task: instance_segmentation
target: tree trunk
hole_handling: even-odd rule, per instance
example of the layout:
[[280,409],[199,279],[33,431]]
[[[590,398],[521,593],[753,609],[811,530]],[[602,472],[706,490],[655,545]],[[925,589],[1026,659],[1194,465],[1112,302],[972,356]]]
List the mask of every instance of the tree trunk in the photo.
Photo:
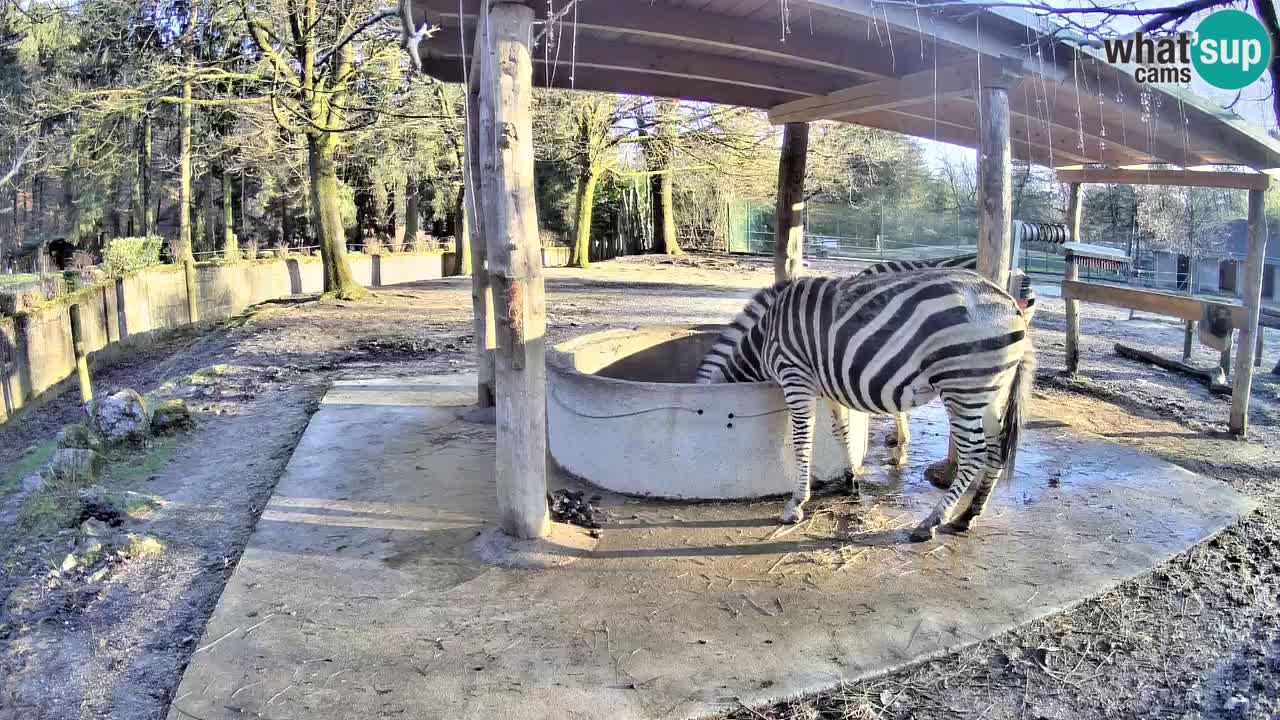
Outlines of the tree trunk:
[[578,181],[575,217],[575,238],[571,256],[570,265],[574,267],[585,268],[590,265],[590,250],[591,230],[594,202],[594,196],[601,169],[594,167],[589,167],[579,175]]
[[412,249],[420,230],[419,195],[418,183],[416,174],[411,172],[406,174],[403,205],[404,210],[403,231],[403,249]]
[[207,190],[208,184],[206,175],[196,182],[196,188],[193,192],[193,198],[191,214],[192,234],[192,254],[208,250],[207,243],[208,234],[207,219]]
[[191,210],[192,198],[192,154],[191,150],[192,98],[192,84],[189,80],[183,84],[183,103],[180,110],[179,155],[178,162],[180,171],[178,213],[179,232],[177,242],[173,244],[174,261],[179,264],[194,259],[192,248]]
[[662,222],[661,233],[663,252],[669,255],[679,255],[684,253],[678,243],[674,219],[674,211],[673,192],[674,178],[669,155],[666,170],[659,177],[659,185],[662,210],[661,217]]
[[789,123],[784,126],[783,143],[779,162],[775,217],[774,261],[775,283],[795,279],[803,270],[803,236],[804,182],[806,170],[809,127],[808,123]]
[[235,262],[239,260],[238,242],[234,227],[233,196],[232,178],[229,172],[224,168],[221,174],[222,192],[222,226],[223,236],[222,241],[224,258],[225,262]]
[[325,295],[343,299],[357,299],[365,294],[365,290],[354,281],[346,254],[346,244],[342,225],[339,201],[339,188],[334,157],[335,136],[331,134],[312,134],[307,137],[309,171],[311,183],[311,197],[315,227],[324,269],[324,287]]
[[291,225],[290,221],[288,199],[286,195],[282,194],[279,199],[279,216],[281,240],[287,247],[291,241]]

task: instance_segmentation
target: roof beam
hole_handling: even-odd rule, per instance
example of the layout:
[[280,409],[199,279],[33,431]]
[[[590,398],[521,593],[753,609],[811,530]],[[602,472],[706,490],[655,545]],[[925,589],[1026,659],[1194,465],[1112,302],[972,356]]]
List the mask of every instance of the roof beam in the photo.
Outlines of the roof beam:
[[1207,187],[1229,189],[1266,191],[1271,181],[1270,176],[1260,173],[1252,173],[1174,169],[1164,169],[1095,167],[1057,168],[1058,181],[1066,183],[1081,183]]
[[[825,92],[848,78],[828,72],[790,72],[776,65],[696,51],[673,49],[660,55],[651,47],[627,41],[605,41],[598,37],[587,36],[577,38],[573,51],[575,60],[570,61],[569,48],[538,48],[532,57],[535,63],[552,67],[558,73],[573,74],[575,68],[586,67],[615,70],[619,72],[659,75],[679,80],[688,79],[729,84],[775,92],[786,97],[805,97]],[[446,57],[459,57],[462,50],[457,32],[438,34],[425,49],[429,54]],[[469,20],[464,31],[467,38],[473,37],[475,24]],[[535,85],[545,82],[546,73],[539,71],[534,76]]]
[[[762,97],[767,101],[770,95],[764,95],[757,89],[722,83],[688,78],[675,81],[671,78],[660,75],[636,73],[626,78],[625,91],[619,90],[618,73],[620,68],[594,67],[580,62],[572,76],[565,67],[550,75],[551,83],[545,82],[548,74],[543,72],[544,60],[535,57],[534,86],[650,96],[760,108]],[[461,82],[461,56],[432,53],[423,58],[423,69],[429,75],[445,82]],[[775,101],[795,98],[797,94],[773,93]]]
[[[705,51],[743,53],[765,62],[784,63],[801,69],[806,68],[838,72],[852,78],[878,79],[909,71],[933,67],[932,51],[914,54],[910,61],[895,62],[889,53],[871,53],[845,36],[795,31],[783,38],[776,23],[767,23],[713,13],[651,4],[637,0],[593,0],[581,4],[576,18],[578,40],[591,33],[618,33],[642,40],[646,38],[678,43]],[[456,27],[458,12],[457,0],[412,0],[416,9],[425,9],[428,19],[447,20]],[[474,3],[468,3],[466,18],[473,21],[476,15]],[[665,51],[666,47],[653,49],[657,53]]]
[[931,70],[854,86],[817,97],[788,102],[770,109],[769,118],[772,123],[805,122],[835,118],[852,118],[859,114],[914,104],[923,99],[948,97],[971,93],[981,81],[984,85],[989,81],[1007,84],[1016,80],[1017,61],[1005,58],[999,60],[985,61],[972,65],[966,63],[937,71]]
[[[887,24],[901,31],[933,38],[954,48],[993,58],[1008,57],[1020,58],[1024,73],[1043,71],[1050,79],[1062,81],[1070,77],[1062,67],[1037,62],[1029,55],[1025,46],[1028,38],[1012,41],[997,34],[1001,18],[994,18],[991,29],[984,31],[973,22],[960,23],[938,12],[931,12],[923,7],[917,9],[869,0],[808,0],[809,4],[833,14],[861,18],[870,23]],[[972,13],[985,12],[978,6]]]

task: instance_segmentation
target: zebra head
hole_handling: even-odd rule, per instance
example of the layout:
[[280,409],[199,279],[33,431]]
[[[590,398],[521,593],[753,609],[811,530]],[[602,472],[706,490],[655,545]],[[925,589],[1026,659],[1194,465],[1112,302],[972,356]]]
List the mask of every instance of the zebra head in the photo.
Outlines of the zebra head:
[[710,384],[765,381],[770,378],[763,364],[767,314],[785,284],[779,284],[757,292],[733,321],[728,325],[702,360],[696,375],[696,384]]

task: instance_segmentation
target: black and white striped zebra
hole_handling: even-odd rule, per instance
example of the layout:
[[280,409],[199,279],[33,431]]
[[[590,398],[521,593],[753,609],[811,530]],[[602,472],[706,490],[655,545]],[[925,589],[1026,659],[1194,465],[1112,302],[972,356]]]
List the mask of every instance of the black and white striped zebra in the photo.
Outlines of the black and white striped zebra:
[[[870,275],[944,268],[960,269],[977,271],[977,253],[972,253],[955,256],[917,260],[886,261],[874,264],[862,270],[858,275]],[[900,413],[895,416],[894,432],[886,439],[890,449],[889,463],[894,466],[903,467],[907,464],[910,439],[908,417],[906,413]],[[1036,297],[1028,275],[1022,274],[1017,299],[1029,327],[1035,309]],[[947,480],[939,474],[937,480],[931,476],[930,481],[945,487],[946,485],[938,482]]]
[[[916,541],[931,538],[935,527],[947,519],[971,484],[978,485],[969,507],[950,520],[953,530],[962,531],[982,512],[1000,472],[1011,472],[1034,361],[1024,315],[1012,297],[976,273],[945,268],[912,272],[833,278],[800,278],[759,291],[721,335],[698,369],[698,383],[770,381],[780,384],[789,410],[798,474],[795,490],[780,519],[791,524],[804,519],[803,506],[810,496],[810,468],[816,399],[822,397],[841,407],[876,414],[899,413],[941,397],[959,454],[956,479],[939,503],[911,535]],[[840,416],[848,411],[835,411],[836,437],[843,439]]]

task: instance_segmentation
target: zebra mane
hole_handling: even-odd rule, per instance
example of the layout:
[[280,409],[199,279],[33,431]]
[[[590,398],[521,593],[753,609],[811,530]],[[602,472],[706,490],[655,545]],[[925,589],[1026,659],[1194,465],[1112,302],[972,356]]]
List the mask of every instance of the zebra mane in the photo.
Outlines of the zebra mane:
[[697,384],[708,384],[743,381],[755,381],[767,379],[763,369],[758,366],[758,347],[754,352],[742,353],[744,342],[749,342],[754,331],[762,330],[758,326],[783,289],[792,282],[785,281],[757,291],[719,337],[700,363],[695,380]]

